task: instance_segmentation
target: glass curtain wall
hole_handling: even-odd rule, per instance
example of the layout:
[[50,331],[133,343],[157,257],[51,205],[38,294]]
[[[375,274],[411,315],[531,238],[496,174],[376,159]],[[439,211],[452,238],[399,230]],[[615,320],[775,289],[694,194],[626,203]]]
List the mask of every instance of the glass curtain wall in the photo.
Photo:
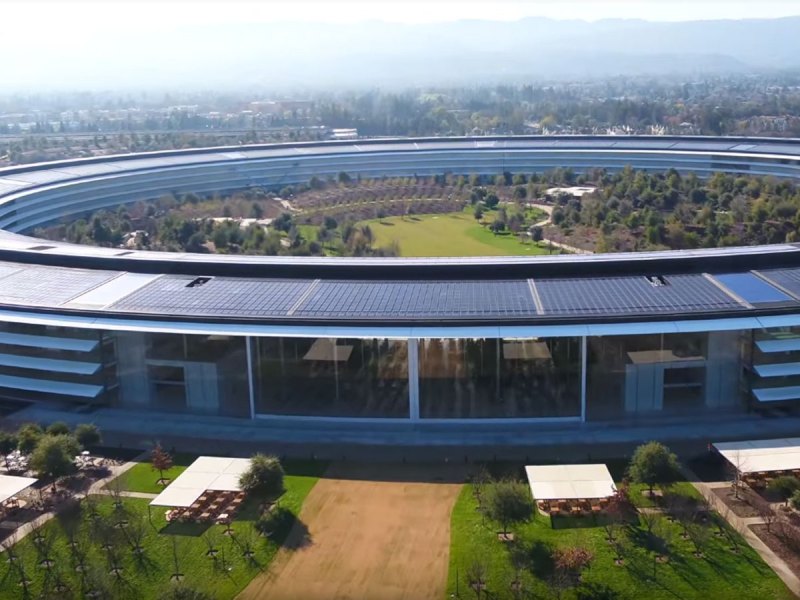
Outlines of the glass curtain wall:
[[424,339],[419,341],[419,369],[420,415],[423,419],[543,418],[581,417],[581,357],[580,338],[498,339]]
[[324,417],[409,418],[408,373],[408,345],[406,341],[382,339],[271,338],[253,338],[256,394],[256,413],[263,414]]
[[591,337],[587,338],[587,420],[617,419],[638,415],[697,413],[706,410],[741,411],[744,406],[742,390],[745,352],[749,344],[749,332],[735,331]]
[[119,385],[117,404],[123,407],[142,407],[173,412],[243,417],[250,417],[249,389],[245,338],[219,335],[189,335],[158,333],[118,332],[116,336],[118,364],[117,368]]

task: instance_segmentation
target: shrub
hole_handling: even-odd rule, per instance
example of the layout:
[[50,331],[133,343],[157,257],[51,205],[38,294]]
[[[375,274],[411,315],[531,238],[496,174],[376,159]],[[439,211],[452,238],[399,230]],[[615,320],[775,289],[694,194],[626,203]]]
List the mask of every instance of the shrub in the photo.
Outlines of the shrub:
[[272,538],[282,539],[288,533],[295,521],[295,515],[289,510],[280,506],[276,506],[269,510],[264,512],[258,519],[255,524],[255,528],[263,535]]
[[47,435],[68,435],[70,432],[69,426],[64,422],[58,421],[49,425],[46,430]]
[[0,431],[0,453],[4,457],[18,447],[18,441],[16,435],[12,433],[5,431]]
[[800,489],[800,480],[792,476],[780,476],[771,481],[767,487],[767,492],[771,495],[785,502],[796,492]]
[[634,482],[648,485],[651,496],[655,484],[669,484],[678,480],[680,476],[680,468],[676,456],[665,446],[658,442],[652,441],[637,447],[629,466],[629,475]]
[[284,471],[277,457],[257,454],[250,458],[250,466],[241,476],[239,482],[242,489],[247,492],[267,497],[276,497],[281,494],[284,490],[283,480],[284,476]]
[[74,434],[79,444],[84,448],[88,448],[96,446],[102,443],[102,440],[99,428],[95,425],[90,423],[83,423],[76,426]]
[[170,587],[164,591],[158,596],[159,600],[214,600],[214,596],[205,591],[190,587],[185,584],[179,584]]
[[800,510],[800,490],[796,490],[792,495],[789,501],[790,505],[796,510]]

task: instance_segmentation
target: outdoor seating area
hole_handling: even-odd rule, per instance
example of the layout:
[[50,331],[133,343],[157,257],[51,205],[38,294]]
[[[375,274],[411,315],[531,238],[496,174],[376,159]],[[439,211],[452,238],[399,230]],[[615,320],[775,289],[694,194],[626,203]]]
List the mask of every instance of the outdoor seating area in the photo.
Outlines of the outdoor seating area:
[[27,472],[29,466],[28,461],[28,457],[20,451],[15,449],[5,457],[5,464],[6,468],[9,473],[23,473]]
[[743,482],[755,489],[764,489],[776,478],[784,476],[791,476],[800,478],[800,438],[783,438],[779,439],[716,443],[712,444],[716,451],[727,460],[740,475]]
[[242,459],[202,456],[197,459],[162,492],[149,505],[169,507],[165,514],[167,521],[229,524],[231,520],[244,503],[246,495],[239,485],[239,478],[249,467],[250,463],[249,459]]
[[539,511],[552,516],[589,516],[601,514],[609,506],[609,498],[613,496],[616,490],[610,474],[605,464],[587,464],[585,465],[561,465],[527,466],[525,468],[532,495]]
[[167,510],[165,514],[167,522],[176,521],[185,522],[218,523],[227,524],[238,511],[246,497],[245,492],[219,491],[209,490],[202,495],[190,506],[186,508],[178,508]]

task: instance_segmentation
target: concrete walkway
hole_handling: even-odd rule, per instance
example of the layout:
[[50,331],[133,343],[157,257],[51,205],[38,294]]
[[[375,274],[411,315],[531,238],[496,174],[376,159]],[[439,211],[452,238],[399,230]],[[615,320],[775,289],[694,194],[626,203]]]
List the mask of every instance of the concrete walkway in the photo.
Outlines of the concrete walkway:
[[[56,508],[35,518],[35,519],[22,525],[14,531],[4,540],[0,544],[0,551],[20,541],[53,518],[61,511],[65,509],[68,503],[62,503]],[[98,480],[92,484],[86,493],[77,493],[72,497],[78,501],[84,498],[88,495],[104,495],[109,492],[103,489],[105,485],[117,477],[121,475],[136,465],[141,456],[131,461],[127,462],[121,465],[116,465],[109,467],[110,473],[107,477]]]
[[[544,238],[540,241],[547,244],[555,248],[558,248],[570,253],[588,255],[594,254],[593,251],[583,249],[549,239]],[[547,218],[535,223],[534,226],[543,227],[551,224],[552,213],[554,206],[542,204],[534,203],[530,205],[547,213]]]
[[756,525],[765,523],[761,517],[742,518],[735,515],[713,491],[713,489],[730,488],[730,482],[701,482],[692,472],[685,469],[685,474],[696,490],[704,496],[718,513],[726,519],[733,529],[741,534],[752,548],[756,551],[768,566],[773,569],[780,578],[794,595],[800,597],[800,579],[782,559],[777,555],[750,529],[750,525]]

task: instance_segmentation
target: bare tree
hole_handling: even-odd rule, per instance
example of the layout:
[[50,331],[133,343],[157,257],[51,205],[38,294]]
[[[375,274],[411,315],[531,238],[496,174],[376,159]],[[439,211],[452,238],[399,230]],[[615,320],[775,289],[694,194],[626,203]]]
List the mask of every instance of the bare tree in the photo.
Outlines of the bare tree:
[[732,486],[736,500],[740,498],[740,492],[743,485],[743,474],[746,470],[747,464],[746,458],[742,454],[740,450],[735,450],[728,459],[728,469],[730,473],[732,481]]
[[465,572],[466,579],[469,586],[475,593],[478,598],[486,588],[486,583],[488,568],[484,560],[475,557],[469,564]]

